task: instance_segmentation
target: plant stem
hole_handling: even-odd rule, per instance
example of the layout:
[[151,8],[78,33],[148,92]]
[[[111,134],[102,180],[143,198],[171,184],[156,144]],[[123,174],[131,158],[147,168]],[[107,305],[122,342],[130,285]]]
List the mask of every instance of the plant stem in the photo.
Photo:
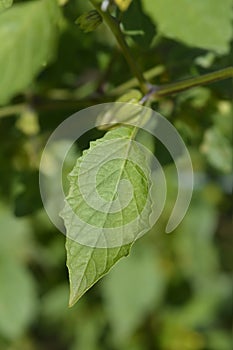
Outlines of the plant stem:
[[149,90],[148,85],[141,71],[138,67],[134,59],[126,42],[123,34],[120,28],[119,22],[107,11],[102,11],[101,6],[101,4],[96,2],[95,0],[89,0],[92,4],[100,14],[108,26],[115,37],[119,45],[128,64],[133,74],[137,79],[138,80],[141,91],[146,94]]
[[150,97],[154,97],[154,98],[166,96],[178,93],[191,88],[198,86],[204,85],[229,78],[233,78],[233,67],[227,67],[227,68],[214,72],[197,77],[196,77],[175,83],[167,84],[169,85],[159,86],[155,87],[150,94]]
[[[138,86],[139,84],[137,79],[136,78],[132,78],[124,83],[112,89],[108,94],[110,96],[117,96],[122,94],[128,90]],[[147,81],[149,81],[155,77],[160,75],[161,74],[165,71],[165,67],[162,65],[158,65],[144,72],[144,77],[145,77]]]
[[104,99],[105,100],[93,97],[88,97],[87,99],[79,100],[73,99],[66,100],[48,99],[40,100],[40,102],[30,104],[26,103],[11,105],[4,107],[0,108],[0,119],[3,118],[12,116],[19,115],[27,108],[30,106],[37,112],[43,112],[57,110],[62,110],[62,109],[66,110],[68,109],[72,110],[83,109],[93,105],[94,104],[101,103],[112,102],[112,99],[105,96]]
[[22,104],[11,105],[13,106],[8,106],[1,108],[0,109],[0,118],[2,118],[13,115],[22,113],[22,112],[26,107],[27,105],[24,103],[20,103]]
[[[211,83],[229,78],[233,78],[233,67],[229,67],[224,69],[211,73],[201,76],[170,84],[162,86],[156,86],[152,87],[151,91],[144,96],[143,103],[150,99],[155,99],[166,96],[172,95],[194,87],[203,85]],[[72,100],[62,101],[55,101],[51,102],[51,100],[43,101],[39,104],[35,104],[34,108],[40,111],[47,110],[51,110],[65,108],[84,108],[95,103],[100,103],[100,100],[84,100],[79,101]],[[23,110],[27,107],[27,103],[15,104],[17,105],[8,106],[0,108],[0,118],[2,118],[22,113]],[[111,95],[122,93],[127,89],[131,88],[138,85],[134,77],[133,79],[118,87],[112,91],[108,97],[111,98]],[[149,79],[163,72],[163,66],[157,66],[146,72],[145,73],[146,78]],[[104,102],[109,99],[105,96]],[[111,99],[108,101],[111,102]]]

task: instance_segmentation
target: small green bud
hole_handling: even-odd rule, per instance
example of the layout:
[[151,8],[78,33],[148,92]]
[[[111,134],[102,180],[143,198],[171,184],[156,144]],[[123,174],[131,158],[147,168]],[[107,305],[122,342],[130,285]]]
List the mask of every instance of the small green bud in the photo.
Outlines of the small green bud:
[[[118,127],[122,124],[127,123],[134,125],[140,120],[140,128],[147,123],[151,117],[151,110],[147,108],[135,108],[131,105],[140,105],[140,101],[142,97],[141,92],[135,89],[132,89],[127,92],[117,99],[116,102],[122,102],[114,104],[111,109],[105,110],[97,116],[96,125],[99,130],[109,130]],[[139,113],[141,114],[137,114],[137,110]]]
[[143,97],[140,91],[135,89],[131,89],[119,97],[116,101],[117,102],[123,102],[137,104],[141,99]]
[[17,129],[19,130],[26,135],[31,136],[37,135],[39,133],[40,129],[38,118],[38,116],[34,110],[28,107],[29,108],[25,108],[20,116],[17,120],[16,125]]
[[83,14],[79,17],[77,19],[75,22],[80,28],[80,29],[86,33],[93,31],[102,23],[102,18],[100,14],[95,10],[92,10]]

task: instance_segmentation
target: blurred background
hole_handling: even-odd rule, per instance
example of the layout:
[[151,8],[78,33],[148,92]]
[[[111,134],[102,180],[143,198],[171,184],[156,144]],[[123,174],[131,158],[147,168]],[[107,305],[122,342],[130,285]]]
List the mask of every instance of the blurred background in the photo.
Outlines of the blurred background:
[[[59,124],[74,112],[95,104],[115,100],[129,89],[136,87],[129,69],[109,30],[103,24],[91,34],[83,33],[75,23],[77,17],[91,8],[88,2],[77,0],[14,1],[0,2],[0,249],[0,350],[232,350],[232,344],[232,167],[232,79],[225,80],[160,99],[152,103],[152,108],[162,114],[176,127],[186,144],[193,162],[195,185],[192,201],[188,212],[180,226],[172,234],[165,234],[165,228],[176,197],[177,186],[175,170],[168,153],[158,141],[151,139],[150,146],[164,168],[168,186],[166,206],[160,219],[153,229],[133,246],[130,256],[122,260],[72,308],[68,308],[69,286],[66,264],[65,237],[57,231],[47,216],[41,202],[38,179],[40,158],[48,137]],[[178,1],[174,11],[163,12],[162,0],[153,2],[158,7],[159,19],[147,0],[133,0],[127,11],[120,14],[128,43],[142,70],[146,71],[152,83],[165,84],[226,67],[231,65],[232,11],[217,11],[218,1],[197,1],[204,9],[193,4],[187,15],[189,27],[179,21],[178,13],[184,12],[183,1]],[[103,135],[103,131],[93,130],[79,139],[66,158],[64,169],[64,186],[66,186],[66,176],[74,165],[77,158],[90,142]],[[58,141],[51,153],[45,175],[50,176],[64,143]],[[202,11],[208,25],[201,35],[196,30],[196,13]],[[169,19],[175,28],[180,28],[180,32],[165,25]],[[201,16],[199,25],[205,29],[205,22]],[[56,184],[51,184],[50,190],[56,194]],[[232,1],[222,0],[221,4],[229,5]]]

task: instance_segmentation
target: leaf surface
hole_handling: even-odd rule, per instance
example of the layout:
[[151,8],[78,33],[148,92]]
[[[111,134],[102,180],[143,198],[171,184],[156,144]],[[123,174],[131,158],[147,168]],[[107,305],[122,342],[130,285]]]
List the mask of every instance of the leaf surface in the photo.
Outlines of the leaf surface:
[[70,287],[70,295],[69,306],[73,306],[85,293],[89,289],[101,278],[110,270],[112,266],[116,264],[118,260],[128,255],[130,251],[130,244],[119,248],[95,248],[84,246],[68,238],[66,244],[67,254],[67,266],[69,271]]
[[65,207],[61,214],[64,220],[67,231],[67,264],[69,271],[71,289],[70,304],[71,306],[122,257],[128,255],[133,242],[150,229],[151,200],[149,192],[150,186],[148,161],[142,148],[132,141],[134,136],[135,127],[121,127],[108,132],[102,139],[91,143],[90,147],[77,162],[73,170],[69,176],[70,180],[70,188]]

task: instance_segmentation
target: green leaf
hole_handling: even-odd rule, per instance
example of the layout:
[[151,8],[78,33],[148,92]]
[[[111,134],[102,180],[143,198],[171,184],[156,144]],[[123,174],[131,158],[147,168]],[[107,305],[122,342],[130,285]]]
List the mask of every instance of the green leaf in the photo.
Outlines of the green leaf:
[[13,0],[0,0],[0,13],[7,9],[11,7],[13,3]]
[[159,31],[165,36],[183,42],[188,45],[205,49],[216,51],[217,53],[224,54],[228,52],[230,48],[230,43],[232,36],[232,0],[224,0],[220,1],[216,0],[197,0],[193,1],[187,0],[143,0],[144,9],[153,19],[158,26]]
[[0,338],[3,336],[8,339],[13,339],[19,337],[26,330],[36,313],[37,307],[37,298],[35,290],[35,282],[27,268],[24,265],[31,255],[33,251],[32,237],[32,233],[29,220],[25,219],[19,219],[15,218],[9,209],[0,202],[0,283]]
[[0,40],[1,44],[0,59],[1,74],[0,87],[0,104],[5,104],[16,94],[21,92],[28,87],[37,74],[50,62],[54,54],[58,30],[57,25],[59,18],[59,8],[56,0],[40,0],[36,1],[18,4],[14,6],[9,10],[1,14],[0,19]]
[[208,129],[205,133],[203,142],[201,146],[201,151],[205,154],[207,158],[209,163],[214,167],[224,173],[232,173],[232,147],[231,142],[228,138],[224,136],[218,128],[214,126]]
[[146,155],[134,140],[135,127],[121,127],[108,132],[102,139],[91,143],[90,147],[77,162],[69,177],[70,181],[70,188],[65,207],[61,214],[64,220],[67,231],[67,264],[69,269],[71,289],[70,304],[72,305],[122,257],[128,255],[131,245],[136,239],[149,230],[151,209],[149,170]]
[[142,7],[140,0],[134,0],[131,4],[127,12],[123,15],[122,20],[126,34],[132,32],[132,39],[145,50],[145,49],[149,47],[155,35],[155,27],[149,16],[144,13]]
[[1,232],[0,237],[0,255],[1,259],[4,256],[20,260],[20,261],[24,261],[28,259],[28,256],[33,248],[32,247],[32,240],[30,228],[30,224],[29,220],[25,219],[19,219],[15,217],[9,208],[8,208],[0,202],[0,228]]
[[7,338],[11,339],[19,337],[27,328],[36,312],[36,298],[34,282],[28,271],[20,264],[12,259],[8,259],[6,256],[0,259],[0,334]]
[[144,147],[134,141],[136,131],[136,127],[120,127],[107,133],[103,138],[91,143],[89,150],[84,151],[83,156],[79,158],[73,170],[69,175],[70,183],[70,190],[62,216],[64,218],[68,237],[73,239],[84,245],[101,248],[112,247],[118,247],[132,242],[149,229],[149,216],[151,212],[151,206],[150,189],[151,185],[150,178],[150,170],[148,164],[148,157]]

